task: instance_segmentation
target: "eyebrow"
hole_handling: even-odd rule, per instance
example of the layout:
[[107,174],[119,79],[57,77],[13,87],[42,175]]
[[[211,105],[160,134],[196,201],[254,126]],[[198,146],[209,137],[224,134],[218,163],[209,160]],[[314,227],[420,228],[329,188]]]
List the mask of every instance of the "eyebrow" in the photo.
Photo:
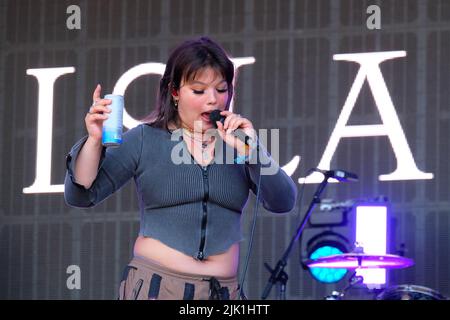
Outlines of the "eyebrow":
[[[191,84],[197,83],[198,84],[205,85],[209,85],[200,81],[194,80],[192,82],[191,80]],[[227,81],[224,79],[217,84],[220,84]]]

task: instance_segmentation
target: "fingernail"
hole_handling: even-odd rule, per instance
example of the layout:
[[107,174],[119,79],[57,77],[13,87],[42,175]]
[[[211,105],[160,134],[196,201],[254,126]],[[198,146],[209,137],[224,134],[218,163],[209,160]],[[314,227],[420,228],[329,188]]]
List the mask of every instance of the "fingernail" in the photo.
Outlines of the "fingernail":
[[230,129],[227,129],[226,133],[229,134],[233,131],[229,128]]

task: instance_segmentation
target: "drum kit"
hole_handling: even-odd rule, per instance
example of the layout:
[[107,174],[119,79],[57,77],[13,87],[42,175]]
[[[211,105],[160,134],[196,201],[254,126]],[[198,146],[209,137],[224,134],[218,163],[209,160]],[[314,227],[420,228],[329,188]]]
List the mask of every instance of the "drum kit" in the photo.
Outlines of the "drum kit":
[[[355,270],[350,278],[349,283],[341,292],[333,291],[331,295],[325,297],[326,300],[343,300],[347,291],[354,286],[363,282],[363,277],[356,274],[356,270],[361,269],[375,268],[396,269],[406,268],[414,265],[414,260],[405,257],[391,254],[379,255],[366,254],[362,252],[354,252],[342,254],[332,255],[308,260],[304,263],[310,268],[342,268]],[[376,296],[376,300],[447,300],[447,298],[439,293],[429,288],[416,285],[397,285],[399,286],[388,287]]]

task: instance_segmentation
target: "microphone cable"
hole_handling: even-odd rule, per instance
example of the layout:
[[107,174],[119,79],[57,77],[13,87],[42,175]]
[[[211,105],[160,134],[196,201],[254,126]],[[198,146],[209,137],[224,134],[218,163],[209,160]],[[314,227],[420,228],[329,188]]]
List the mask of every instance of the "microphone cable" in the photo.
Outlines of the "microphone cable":
[[[245,281],[245,278],[248,267],[254,235],[258,211],[261,176],[261,164],[260,167],[260,173],[258,181],[258,187],[256,197],[256,205],[255,205],[253,221],[250,236],[248,249],[244,264],[244,270],[242,274],[242,278],[239,284],[239,297],[244,300],[247,300],[243,291],[243,285]],[[297,199],[298,207],[298,211],[297,218],[299,222],[301,215],[301,209],[304,191],[307,177],[314,172],[319,172],[323,173],[320,169],[316,168],[310,168],[307,172],[300,188],[300,194]],[[300,263],[303,269],[306,267],[303,262],[303,255],[301,246],[303,231],[298,240],[300,251]]]
[[247,300],[247,298],[244,293],[243,289],[243,285],[245,281],[245,278],[247,271],[250,257],[253,243],[254,233],[256,226],[256,221],[257,221],[260,193],[261,171],[261,163],[259,166],[259,175],[257,188],[256,199],[256,203],[254,208],[252,225],[249,238],[249,243],[248,245],[246,257],[244,261],[244,271],[243,271],[241,280],[239,284],[239,296],[241,300]]
[[[242,274],[242,278],[239,284],[239,297],[244,300],[247,300],[243,291],[243,284],[244,284],[247,271],[253,243],[254,233],[256,226],[256,224],[258,213],[259,200],[261,176],[261,164],[260,167],[260,173],[259,177],[256,198],[256,202],[253,215],[253,220],[250,234],[249,241],[248,249],[246,257],[244,261],[244,270]],[[298,211],[297,218],[300,219],[301,215],[301,206],[305,187],[306,181],[306,177],[310,174],[315,171],[316,167],[308,170],[302,184],[300,188],[300,194],[298,198]],[[300,235],[299,243],[301,243],[301,237]]]
[[[261,163],[259,166],[259,175],[257,187],[256,198],[256,202],[253,215],[253,221],[250,236],[247,254],[244,263],[244,270],[242,274],[242,278],[238,285],[239,285],[239,298],[243,300],[247,300],[243,290],[243,286],[245,279],[246,274],[248,267],[251,251],[256,223],[258,212],[259,201],[260,195],[261,171]],[[213,126],[217,129],[216,121],[220,121],[224,125],[225,117],[220,114],[220,110],[217,109],[212,111],[209,115],[210,121],[215,125]],[[245,143],[247,144],[247,139],[245,139]],[[257,147],[259,153],[259,144]]]

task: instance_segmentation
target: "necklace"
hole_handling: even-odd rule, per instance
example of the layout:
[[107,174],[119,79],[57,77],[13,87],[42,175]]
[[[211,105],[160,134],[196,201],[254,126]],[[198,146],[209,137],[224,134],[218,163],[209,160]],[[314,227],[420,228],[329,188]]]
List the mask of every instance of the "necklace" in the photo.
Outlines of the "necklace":
[[183,132],[187,135],[187,137],[193,141],[201,144],[201,150],[203,162],[209,160],[210,156],[211,150],[207,150],[208,146],[212,145],[214,140],[214,136],[211,136],[209,139],[205,140],[196,138],[195,135],[188,130]]
[[[214,135],[208,136],[206,140],[197,138],[195,133],[193,132],[188,129],[183,132],[191,139],[201,143],[204,147],[210,144],[214,139]],[[201,133],[200,135],[202,135]]]
[[[194,129],[190,128],[187,124],[182,121],[181,122],[181,127],[184,129],[183,132],[191,141],[195,142],[200,143],[201,147],[202,160],[203,162],[208,161],[210,157],[212,152],[210,152],[215,150],[213,149],[208,150],[208,146],[212,144],[214,140],[215,136],[213,135],[204,140],[200,138],[200,139],[196,137],[196,132],[195,134]],[[191,153],[195,153],[195,147],[193,147],[193,152]]]

